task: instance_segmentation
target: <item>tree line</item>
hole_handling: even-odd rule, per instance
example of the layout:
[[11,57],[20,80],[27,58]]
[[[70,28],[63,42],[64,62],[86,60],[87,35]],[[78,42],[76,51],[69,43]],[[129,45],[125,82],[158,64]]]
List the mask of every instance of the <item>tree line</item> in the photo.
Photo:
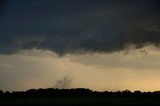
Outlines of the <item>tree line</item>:
[[85,96],[102,97],[160,97],[160,91],[146,92],[142,92],[138,90],[133,92],[132,92],[128,90],[120,91],[114,91],[116,92],[110,91],[105,91],[101,92],[97,91],[93,91],[89,89],[83,88],[65,89],[49,88],[45,89],[39,88],[41,89],[30,89],[26,91],[14,91],[10,92],[8,91],[2,92],[4,91],[0,90],[0,97],[57,97],[74,96]]

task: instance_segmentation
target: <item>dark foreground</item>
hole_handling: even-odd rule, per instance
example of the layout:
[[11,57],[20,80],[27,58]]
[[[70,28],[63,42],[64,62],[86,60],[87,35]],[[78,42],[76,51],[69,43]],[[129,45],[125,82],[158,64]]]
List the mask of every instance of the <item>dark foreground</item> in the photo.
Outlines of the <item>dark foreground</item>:
[[75,106],[79,105],[84,106],[121,106],[160,106],[160,91],[149,92],[133,91],[135,92],[128,91],[130,90],[111,92],[113,91],[105,91],[103,92],[93,91],[89,89],[82,88],[70,89],[59,89],[49,88],[45,89],[39,88],[41,89],[32,89],[25,91],[15,91],[11,92],[7,91],[6,92],[0,91],[0,106]]
[[124,97],[19,97],[15,98],[14,97],[10,98],[0,98],[0,106],[75,106],[79,105],[86,106],[94,106],[92,105],[101,106],[107,106],[105,105],[114,106],[124,105],[131,106],[135,106],[139,105],[144,106],[148,105],[153,106],[159,105],[160,106],[160,98],[142,98]]

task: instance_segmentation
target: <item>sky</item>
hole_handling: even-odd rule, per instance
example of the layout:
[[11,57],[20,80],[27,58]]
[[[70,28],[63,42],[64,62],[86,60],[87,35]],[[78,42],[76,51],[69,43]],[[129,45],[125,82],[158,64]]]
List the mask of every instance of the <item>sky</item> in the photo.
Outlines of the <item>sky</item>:
[[160,90],[160,48],[159,50],[160,42],[160,4],[159,0],[1,0],[0,3],[0,89],[12,91],[17,90],[26,90],[32,88],[46,88],[50,87],[57,88],[88,88],[94,90],[102,91],[106,90],[113,91],[128,89],[132,91],[136,90],[147,91],[151,91]]

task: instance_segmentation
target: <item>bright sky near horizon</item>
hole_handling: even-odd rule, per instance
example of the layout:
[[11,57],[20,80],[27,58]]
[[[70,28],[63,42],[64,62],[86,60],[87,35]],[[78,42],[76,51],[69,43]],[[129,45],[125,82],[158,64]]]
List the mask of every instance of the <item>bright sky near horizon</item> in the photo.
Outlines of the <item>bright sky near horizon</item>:
[[[15,54],[9,55],[0,55],[0,88],[4,90],[11,90],[9,91],[18,90],[26,90],[32,88],[42,88],[55,87],[56,83],[60,81],[64,84],[62,81],[67,80],[65,85],[58,87],[68,88],[72,88],[83,87],[101,91],[106,90],[115,90],[113,91],[129,89],[133,91],[135,90],[150,91],[160,90],[160,76],[159,78],[160,72],[160,58],[159,49],[151,47],[147,47],[140,50],[130,50],[127,55],[123,52],[118,52],[105,54],[94,53],[96,54],[87,54],[75,55],[67,54],[64,56],[60,57],[52,51],[42,51],[35,49],[31,50],[21,51]],[[147,54],[141,51],[146,49]]]

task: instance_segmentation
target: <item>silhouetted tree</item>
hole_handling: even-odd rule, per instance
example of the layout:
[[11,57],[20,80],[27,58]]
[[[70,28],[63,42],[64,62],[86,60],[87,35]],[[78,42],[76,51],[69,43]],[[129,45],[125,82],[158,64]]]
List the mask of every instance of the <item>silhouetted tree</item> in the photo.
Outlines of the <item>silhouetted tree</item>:
[[11,92],[8,91],[4,92],[4,96],[8,97],[9,95],[10,97],[10,93]]
[[3,91],[1,89],[0,92],[0,98],[3,94]]
[[138,91],[134,91],[133,95],[134,93],[134,96],[141,96],[142,92],[141,94],[141,91],[137,90]]

